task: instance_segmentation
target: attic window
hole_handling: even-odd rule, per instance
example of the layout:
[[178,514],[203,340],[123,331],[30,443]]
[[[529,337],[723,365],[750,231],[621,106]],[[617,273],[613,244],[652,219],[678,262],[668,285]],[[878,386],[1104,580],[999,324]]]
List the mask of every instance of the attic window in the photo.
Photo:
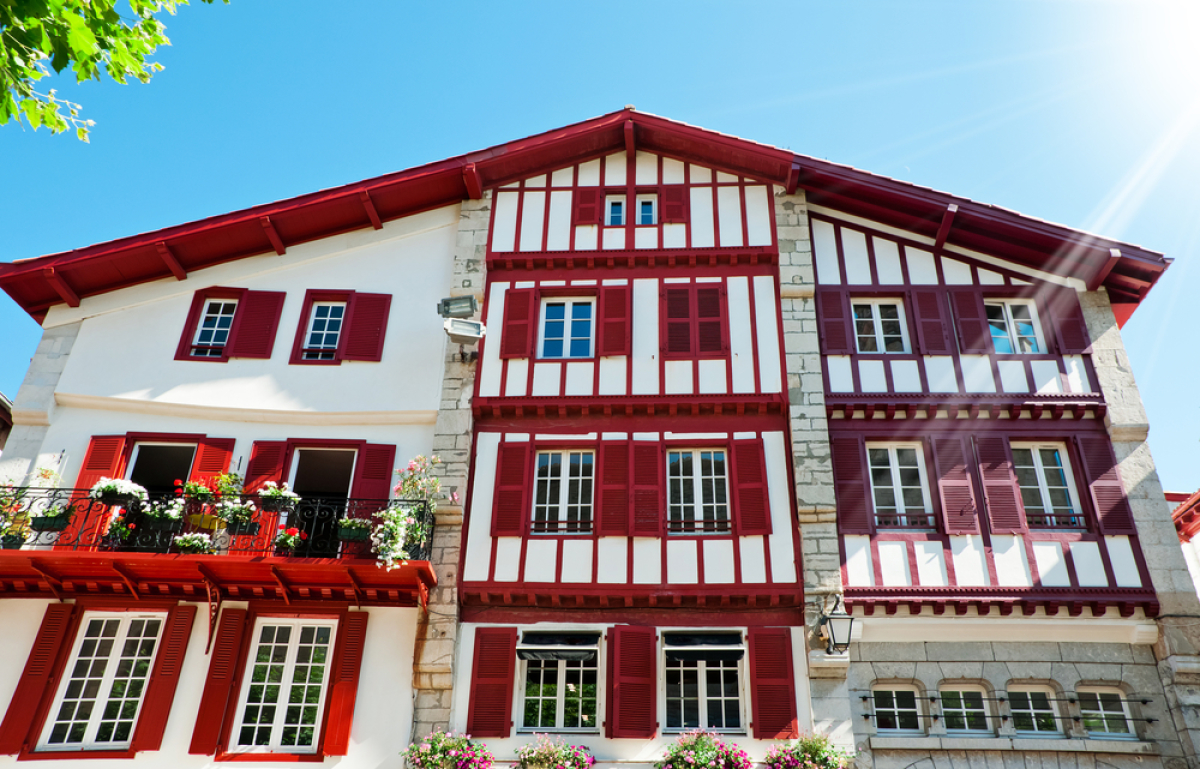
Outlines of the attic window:
[[624,196],[610,196],[606,198],[605,217],[604,221],[606,226],[621,226],[625,224],[625,203]]

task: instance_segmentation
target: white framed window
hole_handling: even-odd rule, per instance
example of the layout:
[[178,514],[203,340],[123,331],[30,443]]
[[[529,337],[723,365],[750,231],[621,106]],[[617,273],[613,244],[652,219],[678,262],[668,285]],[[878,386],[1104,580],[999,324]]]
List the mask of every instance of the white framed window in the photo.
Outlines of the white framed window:
[[872,695],[876,729],[878,733],[905,734],[915,734],[924,733],[921,708],[921,699],[916,688],[909,686],[887,686],[872,689]]
[[922,445],[918,443],[868,443],[866,447],[869,462],[872,492],[875,510],[876,525],[881,528],[934,528],[935,524],[930,499]]
[[1046,349],[1043,342],[1035,303],[1029,300],[986,300],[984,304],[995,352],[1003,354],[1024,353],[1042,353]]
[[741,632],[724,632],[687,631],[663,633],[665,732],[675,732],[696,729],[729,733],[746,733],[743,690],[745,649]]
[[911,349],[908,338],[903,305],[901,301],[896,299],[873,299],[851,298],[854,321],[857,351],[861,353],[908,353]]
[[38,745],[38,750],[122,750],[130,746],[166,618],[166,613],[89,612],[84,612],[78,634]]
[[1136,739],[1137,735],[1132,726],[1132,719],[1124,693],[1120,689],[1105,687],[1079,687],[1076,692],[1083,726],[1091,738],[1124,739]]
[[238,302],[234,299],[207,299],[195,332],[190,355],[196,357],[223,357],[224,348],[228,341]]
[[1056,694],[1051,688],[1042,686],[1023,686],[1018,688],[1010,688],[1007,692],[1009,708],[1014,727],[1018,734],[1026,736],[1062,734]]
[[259,617],[256,621],[237,711],[231,748],[232,752],[316,753],[317,749],[337,623],[337,619]]
[[730,528],[727,463],[725,449],[672,449],[667,452],[668,516],[668,530],[677,533],[700,533],[727,532]]
[[547,533],[590,533],[592,529],[593,512],[594,452],[590,450],[537,451],[532,531]]
[[605,226],[623,226],[626,222],[626,200],[625,195],[611,195],[606,197],[605,202],[605,213],[604,222]]
[[946,730],[951,733],[990,734],[991,728],[987,704],[988,694],[983,687],[972,685],[949,685],[941,688],[939,692],[942,722]]
[[542,359],[572,359],[593,357],[595,330],[595,297],[557,297],[544,299],[542,303],[538,350]]
[[301,358],[305,360],[335,360],[336,354],[345,318],[346,302],[312,302]]
[[523,632],[517,651],[524,688],[518,690],[519,730],[526,731],[597,732],[601,721],[602,697],[599,632]]
[[1028,525],[1037,528],[1082,528],[1085,524],[1080,508],[1071,470],[1064,445],[1053,443],[1012,443],[1011,448],[1015,471],[1020,489]]
[[635,197],[635,225],[654,225],[658,223],[657,208],[657,195],[651,194],[642,194]]

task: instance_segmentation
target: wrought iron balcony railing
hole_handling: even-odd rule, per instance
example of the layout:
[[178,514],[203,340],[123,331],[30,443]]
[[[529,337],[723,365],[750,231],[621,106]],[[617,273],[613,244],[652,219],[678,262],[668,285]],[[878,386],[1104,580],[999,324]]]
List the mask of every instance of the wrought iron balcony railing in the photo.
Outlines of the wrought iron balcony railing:
[[[182,535],[206,535],[213,554],[251,556],[288,556],[307,558],[374,559],[370,534],[383,509],[402,509],[418,520],[416,540],[407,549],[409,560],[429,560],[433,527],[433,504],[420,499],[392,499],[303,498],[291,505],[280,505],[256,496],[243,497],[257,508],[249,520],[236,523],[218,517],[216,504],[189,500],[180,519],[159,518],[148,513],[153,503],[173,499],[170,495],[143,502],[90,499],[88,489],[0,487],[0,543],[6,549],[170,553],[197,552],[185,544],[189,537],[177,541]],[[277,546],[277,535],[293,528],[298,531],[295,549]],[[370,522],[365,527],[343,526],[345,520]]]

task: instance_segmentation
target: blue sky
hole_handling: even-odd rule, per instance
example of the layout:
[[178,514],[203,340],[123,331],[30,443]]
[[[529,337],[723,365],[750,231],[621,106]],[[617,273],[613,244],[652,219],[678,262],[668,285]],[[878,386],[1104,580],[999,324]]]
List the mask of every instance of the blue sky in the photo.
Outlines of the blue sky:
[[[1123,332],[1150,419],[1152,451],[1167,489],[1200,488],[1200,403],[1190,391],[1200,368],[1200,343],[1186,297],[1200,295],[1200,219],[1195,181],[1200,175],[1200,3],[1080,0],[809,2],[428,3],[233,0],[230,5],[192,6],[165,20],[173,43],[156,57],[166,68],[148,85],[52,83],[96,122],[90,145],[10,125],[0,128],[5,183],[0,191],[0,261],[71,249],[370,177],[522,137],[634,104],[642,110],[924,185],[1156,249],[1177,260]],[[5,295],[0,295],[0,392],[14,397],[39,337],[39,328]]]

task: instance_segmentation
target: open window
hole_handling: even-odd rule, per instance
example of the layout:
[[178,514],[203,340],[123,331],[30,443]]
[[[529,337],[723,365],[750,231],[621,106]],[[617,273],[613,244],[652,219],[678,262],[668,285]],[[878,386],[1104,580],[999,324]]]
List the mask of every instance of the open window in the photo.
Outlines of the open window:
[[1010,444],[1014,468],[1028,527],[1044,529],[1069,528],[1085,528],[1085,519],[1082,514],[1065,445],[1056,443],[1024,443],[1014,442]]
[[1042,335],[1035,301],[1026,299],[988,299],[983,302],[994,349],[997,354],[1018,354],[1041,353],[1047,351]]
[[197,451],[197,443],[160,442],[154,441],[137,441],[133,447],[127,473],[127,479],[144,487],[152,498],[174,495],[176,480],[189,479],[192,475],[192,469]]
[[293,451],[289,481],[289,488],[305,501],[289,514],[285,514],[280,521],[281,525],[298,528],[306,536],[294,553],[300,557],[336,557],[338,548],[336,534],[337,522],[346,512],[351,490],[357,453],[357,448],[296,447]]

